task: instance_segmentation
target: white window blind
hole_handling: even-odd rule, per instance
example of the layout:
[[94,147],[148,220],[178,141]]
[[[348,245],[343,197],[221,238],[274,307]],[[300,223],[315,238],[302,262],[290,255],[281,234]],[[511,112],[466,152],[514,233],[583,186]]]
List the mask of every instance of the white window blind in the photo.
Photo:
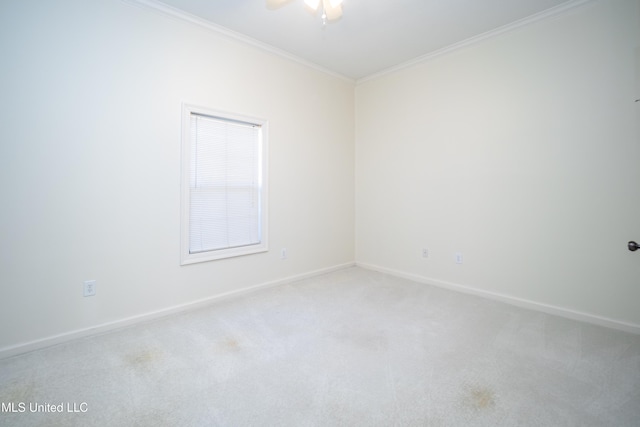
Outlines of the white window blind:
[[261,201],[262,174],[261,165],[261,132],[260,125],[198,114],[190,112],[190,151],[191,157],[189,187],[189,253],[192,254],[261,244],[262,240]]

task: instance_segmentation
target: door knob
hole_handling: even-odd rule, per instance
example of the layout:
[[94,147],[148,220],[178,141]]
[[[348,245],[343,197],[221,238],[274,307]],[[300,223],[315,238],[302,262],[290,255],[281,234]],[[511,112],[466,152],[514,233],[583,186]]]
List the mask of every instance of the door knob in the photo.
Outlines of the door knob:
[[631,251],[635,251],[639,249],[640,249],[640,245],[634,241],[629,241],[628,244],[628,249]]

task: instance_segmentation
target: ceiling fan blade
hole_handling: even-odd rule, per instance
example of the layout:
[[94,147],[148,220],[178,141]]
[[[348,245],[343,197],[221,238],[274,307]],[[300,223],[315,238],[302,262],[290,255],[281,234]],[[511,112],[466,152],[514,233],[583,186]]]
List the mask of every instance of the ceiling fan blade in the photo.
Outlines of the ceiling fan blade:
[[[342,8],[341,3],[334,0],[323,0],[324,9],[328,20],[332,20],[339,19],[342,15]],[[332,3],[336,5],[332,7]]]
[[317,11],[318,7],[320,3],[320,0],[305,0],[305,4],[310,7],[313,11]]
[[268,9],[276,9],[283,6],[291,0],[266,0],[266,4]]

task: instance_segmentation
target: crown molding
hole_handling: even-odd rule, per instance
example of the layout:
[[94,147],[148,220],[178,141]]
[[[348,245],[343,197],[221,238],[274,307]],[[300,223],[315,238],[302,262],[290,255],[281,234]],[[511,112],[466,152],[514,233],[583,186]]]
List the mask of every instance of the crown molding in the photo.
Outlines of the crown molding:
[[355,80],[357,85],[376,79],[398,71],[422,64],[442,56],[488,39],[516,30],[529,25],[558,15],[584,4],[593,2],[595,0],[571,0],[559,5],[527,17],[486,32],[461,41],[407,61],[362,78]]
[[347,81],[351,83],[355,83],[355,79],[348,77],[307,60],[303,59],[298,56],[268,44],[221,26],[189,13],[183,11],[157,0],[121,0],[122,2],[158,12],[166,16],[190,23],[213,32],[227,39],[240,42],[302,65],[340,79]]
[[354,79],[341,74],[271,45],[229,29],[156,0],[120,0],[125,3],[161,13],[166,16],[190,23],[213,32],[227,39],[236,41],[253,47],[345,81],[358,85],[393,73],[398,71],[416,66],[480,42],[521,28],[548,18],[556,16],[576,7],[595,1],[596,0],[572,0],[522,19],[444,47],[364,77],[359,79]]

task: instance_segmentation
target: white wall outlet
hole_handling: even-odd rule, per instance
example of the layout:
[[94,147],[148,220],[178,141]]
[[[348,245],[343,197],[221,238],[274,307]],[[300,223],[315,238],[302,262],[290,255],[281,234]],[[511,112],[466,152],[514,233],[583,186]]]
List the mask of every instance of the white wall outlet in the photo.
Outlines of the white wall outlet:
[[462,264],[463,262],[463,254],[460,252],[456,252],[455,255],[455,263],[458,264]]
[[422,251],[422,257],[424,258],[428,258],[429,256],[429,252],[428,248],[423,248]]
[[282,260],[287,259],[287,250],[286,248],[282,248],[281,250],[280,257]]
[[83,292],[83,296],[86,297],[92,296],[96,295],[96,280],[86,280],[88,281],[84,281]]

